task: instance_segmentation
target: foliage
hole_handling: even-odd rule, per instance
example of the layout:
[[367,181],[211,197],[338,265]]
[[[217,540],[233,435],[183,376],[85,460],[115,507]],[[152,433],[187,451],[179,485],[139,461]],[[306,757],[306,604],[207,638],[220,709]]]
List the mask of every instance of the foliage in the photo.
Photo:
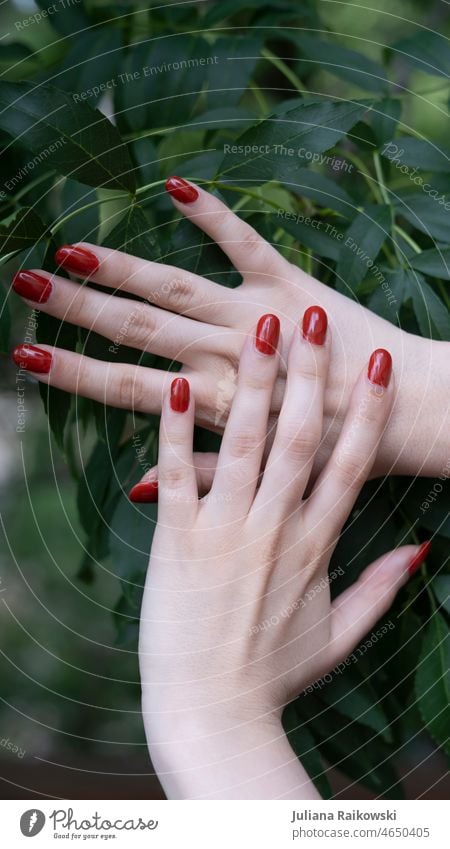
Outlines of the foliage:
[[[84,238],[157,261],[165,260],[199,271],[226,286],[236,282],[225,256],[185,221],[179,221],[162,188],[168,173],[177,173],[203,184],[231,205],[295,262],[322,280],[412,333],[449,341],[450,162],[437,125],[435,142],[413,129],[407,116],[416,72],[438,85],[450,66],[447,38],[419,27],[404,37],[395,32],[390,50],[357,49],[320,20],[316,3],[250,2],[195,3],[147,8],[118,3],[112,20],[109,5],[85,1],[50,20],[48,43],[35,53],[19,39],[3,47],[0,89],[0,140],[3,148],[0,193],[0,248],[6,283],[18,263],[51,266],[55,245]],[[446,734],[449,576],[436,575],[447,554],[449,536],[447,469],[439,482],[393,480],[368,484],[332,561],[345,566],[345,577],[333,583],[333,593],[342,590],[370,560],[399,543],[434,536],[435,557],[400,594],[387,618],[394,624],[358,662],[288,708],[285,719],[291,740],[325,795],[328,791],[322,757],[384,797],[399,797],[396,757],[408,740],[425,731],[449,754]],[[80,580],[93,580],[100,564],[115,567],[122,591],[115,613],[119,642],[128,648],[135,645],[142,581],[155,520],[155,507],[131,507],[122,494],[156,461],[157,418],[105,408],[100,404],[41,387],[52,430],[77,482],[79,514],[88,552],[80,566]],[[36,338],[107,360],[110,341],[41,315]],[[7,351],[14,303],[5,286],[0,317],[1,351]],[[161,367],[167,363],[122,346],[121,359]],[[267,145],[271,152],[244,158],[224,146]],[[195,439],[200,450],[218,441],[199,429]],[[87,462],[77,450],[78,440],[88,445],[96,437]],[[349,236],[359,248],[355,253],[344,244]],[[294,150],[294,156],[276,151],[280,145]],[[180,69],[167,71],[167,63],[179,63]],[[381,279],[395,298],[389,302]]]

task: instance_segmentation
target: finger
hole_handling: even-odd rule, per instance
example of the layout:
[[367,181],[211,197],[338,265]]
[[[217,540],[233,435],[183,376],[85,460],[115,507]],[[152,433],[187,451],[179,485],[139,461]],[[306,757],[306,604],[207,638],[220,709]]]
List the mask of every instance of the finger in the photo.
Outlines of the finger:
[[227,309],[231,318],[235,298],[231,289],[208,280],[200,276],[172,266],[145,260],[119,251],[82,242],[71,245],[65,245],[58,249],[55,255],[57,265],[78,276],[86,277],[105,286],[135,294],[163,308],[197,319],[211,321],[220,325],[224,324],[223,320]]
[[312,306],[303,315],[302,325],[293,335],[288,360],[286,389],[272,448],[267,461],[260,489],[255,499],[252,511],[264,510],[266,515],[271,514],[278,522],[280,511],[285,515],[286,511],[298,509],[311,473],[315,455],[321,441],[323,414],[323,402],[330,355],[330,342],[327,338],[327,315],[320,306]]
[[311,525],[318,533],[319,527],[323,528],[324,539],[332,544],[336,539],[355,502],[357,496],[368,477],[375,460],[378,447],[389,418],[394,396],[394,381],[391,377],[392,363],[391,355],[383,349],[377,349],[371,356],[368,367],[360,376],[352,393],[348,410],[342,430],[328,462],[319,477],[306,504],[306,515],[310,517]]
[[[216,453],[208,452],[200,453],[198,452],[193,454],[193,463],[195,471],[199,495],[205,495],[211,488],[216,468],[218,455]],[[145,503],[155,503],[158,499],[158,475],[159,473],[158,464],[147,471],[139,482],[133,487],[129,493],[130,500],[134,502]]]
[[214,482],[207,500],[213,502],[217,499],[224,507],[228,514],[241,516],[249,510],[254,497],[261,465],[265,442],[272,395],[279,366],[278,346],[280,327],[279,319],[273,315],[265,315],[259,320],[254,337],[246,340],[240,360],[237,386],[221,445]]
[[280,275],[284,280],[289,263],[265,240],[252,227],[237,216],[222,202],[211,194],[179,177],[173,176],[166,181],[166,187],[180,212],[214,240],[242,275],[254,272],[260,277]]
[[[158,414],[161,409],[161,399],[166,375],[165,371],[122,363],[118,364],[98,360],[70,351],[42,344],[38,346],[30,345],[20,345],[13,350],[12,357],[18,367],[33,374],[42,382],[64,390],[72,394],[78,394],[101,402],[110,406],[141,412]],[[195,386],[196,394],[201,397],[204,390],[203,380],[196,381],[195,374],[191,379],[191,387]]]
[[217,330],[215,326],[197,322],[132,299],[114,297],[85,286],[80,286],[64,278],[48,275],[44,272],[20,271],[13,280],[13,287],[17,293],[26,298],[30,306],[36,307],[36,300],[29,299],[31,293],[38,298],[37,290],[43,285],[44,300],[39,300],[39,309],[58,318],[100,334],[113,342],[110,352],[116,354],[121,344],[186,363],[192,363],[201,351],[214,349],[218,344]]
[[404,546],[382,556],[364,570],[356,582],[336,598],[331,607],[331,628],[330,649],[331,653],[330,668],[347,657],[354,648],[391,606],[398,591],[418,569],[429,554],[431,543],[426,542],[419,546]]
[[195,471],[193,465],[194,400],[191,395],[189,382],[184,377],[177,377],[172,380],[169,392],[165,394],[162,409],[159,442],[158,522],[175,524],[177,527],[191,524],[198,507],[198,494]]

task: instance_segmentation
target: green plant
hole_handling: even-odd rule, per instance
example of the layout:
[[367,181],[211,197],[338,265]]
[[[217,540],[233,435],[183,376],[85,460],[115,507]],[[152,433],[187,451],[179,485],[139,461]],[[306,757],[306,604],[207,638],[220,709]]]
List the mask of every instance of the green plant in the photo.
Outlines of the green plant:
[[[37,51],[21,40],[2,47],[3,78],[0,84],[0,139],[3,149],[0,194],[0,248],[4,282],[0,324],[0,347],[6,353],[10,343],[10,310],[16,309],[7,289],[17,262],[51,269],[56,245],[83,239],[199,272],[229,286],[237,282],[224,255],[187,221],[177,219],[162,187],[170,172],[186,176],[216,192],[292,260],[311,273],[413,333],[449,341],[450,173],[448,151],[440,142],[445,128],[436,120],[434,142],[410,125],[412,87],[421,84],[421,98],[440,90],[450,64],[447,39],[429,30],[413,29],[408,39],[394,38],[390,48],[355,40],[335,35],[318,14],[315,3],[247,2],[245,12],[235,0],[216,4],[195,3],[151,9],[119,4],[111,21],[106,4],[80,2],[66,15],[53,15],[47,42]],[[386,623],[380,623],[368,651],[287,709],[284,719],[292,744],[326,796],[329,792],[322,757],[381,796],[397,798],[401,793],[394,761],[399,751],[425,729],[447,754],[449,576],[437,573],[447,557],[450,534],[448,464],[439,481],[394,480],[368,484],[332,562],[345,567],[345,574],[331,586],[338,593],[357,576],[365,564],[398,543],[434,534],[432,573],[423,572],[399,595]],[[113,565],[123,590],[115,611],[119,642],[130,647],[136,639],[141,589],[155,518],[154,506],[137,511],[122,494],[142,476],[143,449],[148,466],[156,461],[158,419],[100,405],[40,386],[52,432],[69,465],[78,489],[78,507],[88,552],[80,566],[79,580],[93,581],[98,563]],[[37,321],[37,339],[108,360],[110,341],[42,314]],[[121,360],[167,367],[156,357],[121,347]],[[196,448],[206,450],[218,444],[216,436],[197,430]],[[115,123],[95,107],[106,92]],[[264,149],[250,158],[241,156],[245,146]]]

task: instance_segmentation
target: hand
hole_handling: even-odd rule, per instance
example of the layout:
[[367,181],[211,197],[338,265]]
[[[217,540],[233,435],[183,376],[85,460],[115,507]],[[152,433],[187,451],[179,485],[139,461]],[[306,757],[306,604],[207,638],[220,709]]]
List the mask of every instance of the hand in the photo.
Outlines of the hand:
[[341,530],[372,467],[395,398],[390,353],[376,350],[355,384],[342,430],[332,453],[308,499],[302,500],[321,438],[323,406],[331,345],[325,338],[326,316],[318,307],[306,311],[300,333],[297,327],[289,345],[286,389],[270,453],[258,488],[272,396],[285,346],[278,342],[279,322],[275,316],[265,316],[245,342],[241,356],[237,389],[227,422],[211,490],[200,502],[193,463],[192,440],[196,399],[185,377],[177,377],[164,397],[160,432],[158,521],[153,542],[142,607],[139,645],[144,721],[152,760],[169,798],[315,798],[316,791],[291,750],[281,726],[281,711],[299,692],[343,660],[392,603],[396,591],[423,559],[428,547],[404,546],[381,557],[363,573],[356,584],[330,603],[328,564]]
[[[398,364],[397,400],[381,444],[373,474],[395,473],[431,475],[438,472],[445,456],[445,426],[441,392],[449,369],[448,346],[407,334],[301,271],[289,262],[214,196],[174,177],[167,184],[178,210],[218,243],[244,278],[241,286],[232,290],[199,276],[163,264],[148,262],[116,251],[84,243],[59,249],[56,255],[57,263],[78,276],[130,294],[131,298],[118,298],[40,270],[19,272],[13,283],[15,290],[39,310],[99,333],[112,340],[114,350],[122,344],[180,361],[196,397],[196,422],[221,433],[235,388],[239,356],[244,339],[262,312],[276,312],[281,318],[283,335],[281,364],[271,403],[270,418],[278,416],[284,389],[285,370],[283,365],[298,315],[311,303],[322,305],[333,318],[332,361],[324,399],[325,437],[316,456],[313,478],[321,471],[336,441],[354,381],[373,348],[387,344]],[[113,362],[103,362],[72,352],[43,345],[38,348],[20,345],[14,352],[14,361],[51,385],[115,406],[159,414],[164,371]],[[209,456],[200,461],[207,468],[200,476],[205,491],[209,487],[217,458]],[[145,486],[133,494],[142,500],[155,490]],[[143,480],[152,481],[154,471]],[[148,302],[136,301],[134,295]]]

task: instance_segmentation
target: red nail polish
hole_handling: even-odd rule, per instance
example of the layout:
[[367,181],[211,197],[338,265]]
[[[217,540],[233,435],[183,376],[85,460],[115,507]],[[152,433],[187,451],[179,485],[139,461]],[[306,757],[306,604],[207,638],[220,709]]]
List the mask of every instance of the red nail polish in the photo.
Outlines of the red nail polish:
[[59,247],[55,254],[55,260],[57,264],[69,271],[79,274],[91,274],[97,271],[99,267],[99,261],[95,254],[89,250],[82,247],[67,245]]
[[188,409],[190,397],[190,389],[188,381],[184,378],[175,378],[171,384],[170,405],[173,410],[180,413],[184,412]]
[[33,345],[25,344],[15,347],[11,355],[14,362],[19,368],[38,373],[49,373],[52,362],[52,356],[50,352],[41,349]]
[[431,541],[426,541],[420,545],[416,553],[412,559],[408,567],[408,573],[410,577],[414,574],[427,558],[429,554],[431,547]]
[[48,278],[30,271],[22,270],[14,275],[12,286],[16,293],[25,298],[34,302],[41,303],[47,302],[52,290],[52,283]]
[[326,339],[327,327],[327,313],[319,306],[312,306],[306,310],[303,317],[302,328],[303,338],[309,342],[316,345],[323,345]]
[[382,386],[386,389],[389,384],[392,368],[392,358],[389,352],[384,349],[377,349],[371,355],[368,367],[368,379],[373,384]]
[[256,349],[260,352],[266,355],[271,355],[275,354],[279,340],[280,328],[280,322],[277,316],[268,313],[260,318],[256,329],[255,342]]
[[180,202],[185,203],[191,203],[198,199],[199,195],[197,189],[182,178],[177,176],[173,176],[166,180],[165,187],[170,195]]
[[149,481],[147,482],[139,482],[129,491],[128,497],[132,502],[139,503],[154,503],[158,501],[158,481]]

